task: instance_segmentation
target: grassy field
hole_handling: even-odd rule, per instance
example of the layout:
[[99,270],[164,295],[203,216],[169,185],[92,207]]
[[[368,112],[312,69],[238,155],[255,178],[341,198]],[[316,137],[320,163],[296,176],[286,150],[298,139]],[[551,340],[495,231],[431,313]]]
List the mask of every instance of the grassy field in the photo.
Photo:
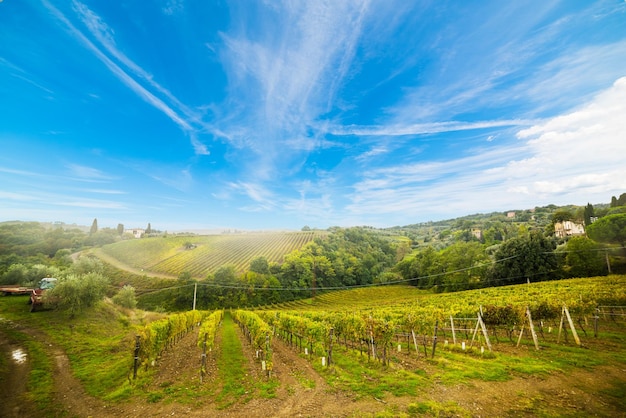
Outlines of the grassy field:
[[[208,411],[228,413],[232,416],[284,416],[327,416],[343,414],[350,416],[624,416],[626,385],[626,321],[620,316],[602,317],[597,338],[588,325],[586,333],[578,326],[593,318],[585,309],[603,300],[620,300],[626,289],[626,276],[609,277],[546,282],[449,294],[433,294],[403,286],[385,286],[327,293],[312,299],[272,307],[272,315],[292,312],[316,318],[332,315],[375,315],[379,312],[430,310],[434,312],[476,312],[480,305],[524,305],[545,300],[579,306],[573,313],[583,347],[577,346],[572,339],[556,341],[556,332],[540,337],[540,350],[535,349],[529,333],[524,333],[521,338],[493,340],[493,352],[487,352],[481,338],[469,349],[471,333],[460,333],[458,344],[454,345],[449,331],[440,334],[436,352],[432,356],[432,338],[425,345],[419,340],[419,352],[415,352],[411,341],[392,338],[385,363],[371,355],[366,345],[345,344],[340,336],[333,342],[331,367],[323,366],[320,357],[328,347],[321,344],[322,351],[303,351],[307,345],[278,332],[273,339],[275,374],[269,381],[261,371],[253,350],[226,315],[214,349],[209,354],[208,376],[204,384],[199,381],[199,351],[195,329],[166,349],[153,366],[142,367],[136,380],[132,379],[134,338],[145,325],[164,316],[159,314],[121,309],[106,301],[71,320],[64,312],[46,311],[30,314],[24,297],[0,297],[0,335],[25,348],[31,360],[26,395],[41,416],[62,416],[68,401],[78,417],[81,402],[95,410],[94,416],[155,416],[185,413],[190,416],[200,416]],[[82,391],[61,380],[53,358],[59,360],[61,353],[67,356],[71,379],[76,380]],[[59,389],[70,387],[71,396],[59,396]],[[0,372],[7,369],[7,359],[0,362]],[[461,339],[469,345],[464,351],[461,347]]]

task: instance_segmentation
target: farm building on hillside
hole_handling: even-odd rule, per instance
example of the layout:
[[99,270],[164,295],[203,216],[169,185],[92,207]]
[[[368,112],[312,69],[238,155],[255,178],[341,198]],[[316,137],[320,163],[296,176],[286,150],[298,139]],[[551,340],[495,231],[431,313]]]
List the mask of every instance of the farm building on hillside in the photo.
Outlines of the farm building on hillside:
[[482,241],[483,237],[483,234],[481,229],[477,228],[472,228],[471,232],[473,236],[477,239]]
[[568,220],[569,221],[557,222],[554,224],[555,236],[559,238],[564,238],[574,236],[585,235],[584,225],[576,223]]
[[144,229],[136,228],[134,229],[127,229],[123,232],[132,234],[135,238],[143,238],[141,237],[145,234],[145,230]]

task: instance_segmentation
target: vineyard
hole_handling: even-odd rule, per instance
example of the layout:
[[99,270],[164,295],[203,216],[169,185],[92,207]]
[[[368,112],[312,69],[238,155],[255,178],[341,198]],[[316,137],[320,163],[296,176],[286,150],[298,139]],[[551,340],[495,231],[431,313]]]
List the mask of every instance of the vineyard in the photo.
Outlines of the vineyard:
[[319,231],[307,231],[305,232],[274,232],[196,236],[155,237],[124,241],[104,246],[101,251],[131,269],[176,277],[185,272],[196,278],[205,278],[219,268],[227,265],[234,266],[237,272],[244,272],[254,258],[263,256],[270,262],[280,263],[285,255],[303,246],[317,237],[323,237],[327,233]]
[[[552,352],[556,355],[564,349],[577,365],[585,355],[584,349],[618,349],[625,343],[626,319],[626,276],[604,277],[545,282],[448,294],[432,294],[405,286],[383,286],[333,292],[311,299],[286,303],[255,310],[237,310],[227,313],[240,326],[243,339],[254,354],[254,362],[261,376],[271,380],[275,371],[275,354],[286,347],[307,361],[333,382],[335,388],[343,390],[363,390],[367,383],[354,384],[364,375],[377,382],[376,397],[400,396],[417,391],[414,385],[423,378],[423,372],[446,364],[456,370],[454,379],[469,381],[485,374],[484,380],[508,381],[518,374],[553,373],[566,365],[554,366],[551,354],[543,361],[541,352]],[[207,327],[211,348],[222,310],[212,314]],[[409,404],[408,411],[421,407],[435,415],[440,413],[423,405]],[[387,380],[400,375],[405,382],[392,384]],[[207,336],[201,329],[198,335],[198,345]],[[462,411],[452,408],[452,416],[463,416]],[[464,370],[469,358],[473,365]],[[201,355],[204,363],[206,348]],[[537,355],[529,355],[534,348]],[[569,350],[578,347],[578,353]],[[200,374],[205,375],[205,365]]]
[[103,303],[88,321],[64,327],[65,318],[52,311],[49,317],[28,315],[23,303],[13,298],[0,298],[6,316],[43,329],[67,352],[83,383],[92,393],[64,397],[60,402],[89,405],[88,413],[100,416],[159,416],[184,414],[188,416],[460,416],[623,416],[626,358],[626,276],[614,276],[534,283],[437,295],[407,286],[377,286],[330,292],[308,299],[253,309],[193,311],[150,318],[138,311],[139,319],[134,326],[111,305]]
[[260,317],[292,343],[294,337],[312,353],[329,356],[333,339],[350,349],[370,353],[386,364],[394,341],[398,348],[419,353],[418,340],[422,343],[426,357],[430,348],[434,357],[438,337],[446,339],[446,345],[463,341],[481,348],[481,354],[487,348],[492,351],[491,339],[513,341],[514,335],[521,342],[525,330],[532,335],[539,350],[537,331],[545,343],[559,343],[571,333],[578,345],[582,345],[577,333],[598,336],[599,321],[623,316],[626,303],[626,276],[611,276],[607,278],[584,279],[544,282],[447,294],[427,294],[408,287],[391,286],[335,292],[320,296],[314,301],[297,301],[279,305],[276,309],[259,311]]

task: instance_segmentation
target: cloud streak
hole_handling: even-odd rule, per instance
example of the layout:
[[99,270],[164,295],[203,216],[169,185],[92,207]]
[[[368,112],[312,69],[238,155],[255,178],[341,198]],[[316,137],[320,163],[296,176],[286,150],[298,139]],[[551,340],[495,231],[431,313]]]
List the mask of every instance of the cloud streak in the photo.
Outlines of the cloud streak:
[[[113,32],[100,17],[95,14],[85,5],[77,1],[73,2],[74,9],[79,15],[82,23],[86,26],[90,33],[104,48],[112,57],[108,56],[92,42],[60,11],[47,1],[43,1],[47,9],[61,22],[66,26],[72,35],[89,50],[125,85],[146,102],[160,111],[176,124],[189,136],[195,151],[197,155],[209,155],[208,148],[197,139],[198,129],[193,126],[193,122],[198,122],[198,116],[169,92],[153,80],[152,76],[118,50],[115,45]],[[143,86],[124,69],[111,59],[115,59],[155,90],[176,107],[178,111],[174,109],[163,100]]]

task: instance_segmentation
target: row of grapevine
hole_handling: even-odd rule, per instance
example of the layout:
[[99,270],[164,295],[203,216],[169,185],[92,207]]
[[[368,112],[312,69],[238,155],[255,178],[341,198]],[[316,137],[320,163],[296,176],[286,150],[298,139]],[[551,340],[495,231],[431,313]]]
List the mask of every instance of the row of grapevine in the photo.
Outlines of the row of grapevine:
[[212,350],[217,332],[223,317],[223,310],[219,310],[214,312],[204,319],[199,331],[198,336],[197,344],[202,350],[200,377],[201,382],[203,382],[207,371],[206,367],[207,359],[207,349]]
[[[485,339],[491,334],[497,338],[497,329],[505,330],[511,340],[529,325],[530,317],[543,338],[547,338],[543,329],[557,328],[561,329],[565,320],[563,306],[576,317],[579,328],[586,333],[584,326],[593,323],[597,326],[597,307],[610,301],[619,306],[626,306],[626,276],[612,276],[603,278],[537,283],[515,287],[423,296],[391,306],[372,308],[371,298],[369,307],[348,311],[343,309],[333,310],[316,302],[317,309],[303,310],[263,310],[258,313],[279,331],[295,335],[311,347],[326,348],[330,344],[329,336],[333,335],[337,342],[349,348],[362,350],[366,346],[370,354],[384,362],[393,339],[412,342],[416,349],[418,338],[435,343],[436,327],[443,336],[452,336],[455,327],[459,335],[463,334],[465,339],[479,337],[484,333]],[[341,292],[344,296],[356,295],[363,292]],[[483,323],[485,331],[478,326]],[[528,294],[532,295],[530,302]]]
[[559,312],[562,305],[567,305],[572,313],[590,315],[597,305],[626,305],[626,276],[613,275],[613,276],[540,282],[511,286],[470,290],[461,292],[433,294],[410,286],[392,285],[388,286],[364,288],[327,293],[318,296],[308,309],[331,310],[339,311],[344,310],[365,309],[371,306],[378,306],[439,309],[445,312],[444,318],[450,315],[456,316],[475,315],[480,306],[516,306],[522,311],[526,305],[539,310],[539,306],[550,306]]
[[165,318],[152,322],[141,329],[137,333],[139,345],[138,356],[146,367],[157,359],[158,356],[167,348],[173,345],[196,326],[207,316],[208,312],[202,311],[188,311],[190,312],[170,315]]
[[100,249],[106,254],[133,268],[146,269],[155,264],[174,255],[183,246],[185,241],[192,239],[194,237],[170,237],[166,239],[154,237],[148,238],[126,240],[104,246]]
[[321,355],[326,355],[328,351],[330,342],[329,339],[329,334],[331,326],[326,321],[315,321],[304,316],[292,314],[284,312],[260,312],[259,316],[278,331],[283,333],[283,337],[287,339],[292,345],[294,336],[299,339],[300,345],[305,344],[312,354],[317,353]]
[[[117,259],[134,268],[142,268],[149,271],[177,276],[182,272],[188,272],[194,277],[203,278],[225,265],[232,265],[240,272],[246,270],[251,262],[255,257],[264,256],[271,262],[282,262],[283,256],[297,249],[323,233],[310,231],[285,233],[284,232],[223,235],[196,237],[150,238],[122,242],[102,247],[105,253]],[[191,248],[184,248],[187,242],[195,246]]]
[[258,352],[262,352],[264,356],[264,367],[270,375],[273,367],[272,356],[271,341],[273,332],[269,325],[255,312],[243,310],[236,310],[232,312],[233,318],[239,325],[251,344]]
[[198,333],[197,346],[212,349],[214,345],[214,341],[217,334],[218,329],[223,317],[223,310],[219,310],[212,313],[202,321],[202,323]]

